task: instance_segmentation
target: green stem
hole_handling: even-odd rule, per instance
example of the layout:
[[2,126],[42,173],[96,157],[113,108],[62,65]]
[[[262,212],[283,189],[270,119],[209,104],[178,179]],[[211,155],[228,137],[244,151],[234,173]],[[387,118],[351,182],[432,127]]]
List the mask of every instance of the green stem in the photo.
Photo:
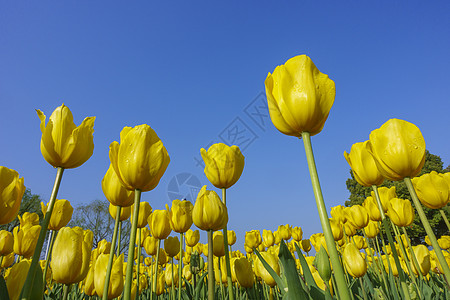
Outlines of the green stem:
[[397,251],[394,242],[388,222],[388,220],[385,215],[381,202],[381,201],[376,184],[371,186],[374,192],[378,207],[379,208],[382,220],[382,224],[386,232],[388,239],[389,243],[391,246],[391,250],[397,269],[399,274],[400,284],[402,289],[403,295],[406,299],[410,299],[408,288],[406,282],[406,276],[401,266]]
[[367,297],[365,289],[363,284],[363,280],[362,277],[359,277],[359,279],[362,291],[363,291],[363,299],[366,300],[367,300]]
[[46,258],[45,268],[44,269],[43,275],[43,279],[44,287],[46,284],[46,276],[48,269],[49,264],[52,252],[53,245],[56,237],[57,232],[52,230],[50,234],[51,234],[49,246]]
[[208,300],[214,300],[214,291],[215,287],[214,274],[213,250],[213,231],[208,229],[207,233],[208,245]]
[[[418,276],[421,281],[423,280],[423,276],[416,256],[414,252],[410,241],[407,233],[405,227],[402,227],[402,230],[405,236],[406,242],[407,240],[408,247],[410,251],[411,258],[418,274]],[[422,297],[419,287],[416,282],[415,284],[416,290],[419,297],[420,300]]]
[[[231,271],[230,259],[228,245],[228,233],[227,226],[226,224],[223,230],[224,243],[225,255],[226,270],[227,276],[227,280],[228,290],[229,300],[234,300],[233,286],[232,282]],[[224,204],[225,206],[226,204],[226,189],[222,187],[222,200]]]
[[64,171],[64,168],[60,167],[57,167],[57,172],[54,184],[48,205],[47,211],[41,227],[40,233],[32,259],[32,260],[25,282],[23,288],[21,292],[20,299],[25,300],[31,299],[32,290],[36,280],[37,272],[37,267],[39,267],[39,260],[48,227],[60,185]]
[[432,229],[428,221],[424,212],[421,204],[418,198],[410,178],[407,177],[403,179],[407,186],[412,199],[416,209],[418,213],[425,230],[428,236],[435,251],[435,253],[442,268],[447,282],[450,282],[450,269],[444,257],[441,249],[439,245]]
[[116,214],[114,231],[113,234],[112,241],[107,268],[105,280],[103,290],[103,294],[102,299],[104,300],[108,300],[108,292],[110,279],[112,268],[114,257],[115,248],[118,230],[119,224],[119,220],[121,211],[121,207],[119,205],[116,210]]
[[179,255],[180,259],[179,262],[178,279],[179,277],[178,286],[178,300],[181,300],[182,279],[183,260],[183,233],[180,233],[180,248]]
[[333,269],[336,276],[337,288],[339,294],[343,300],[347,300],[351,299],[350,293],[345,281],[345,277],[342,265],[340,263],[338,253],[336,248],[329,221],[329,219],[324,201],[321,189],[317,171],[309,132],[302,132],[302,137],[303,141],[309,168],[309,170],[313,188],[319,215],[329,254]]
[[118,256],[120,255],[120,251],[121,237],[122,221],[119,221],[118,232],[116,254]]
[[137,230],[138,236],[138,241],[137,246],[138,250],[137,255],[137,260],[136,277],[136,298],[137,300],[139,295],[140,273],[140,266],[141,248],[141,228],[138,228],[138,232]]
[[134,255],[134,250],[136,239],[137,227],[139,211],[141,192],[142,191],[136,188],[135,193],[134,207],[132,225],[130,233],[130,237],[127,262],[126,275],[123,296],[123,300],[131,300],[131,292],[133,275]]
[[171,283],[171,299],[173,300],[175,299],[174,282],[174,260],[172,256],[171,259],[171,264],[172,262],[171,270],[171,274],[172,278]]
[[153,262],[153,255],[151,258],[151,267],[150,284],[149,283],[150,291],[150,300],[154,299],[153,298],[153,294],[154,292],[152,288],[153,286],[153,267],[154,269]]
[[161,241],[162,240],[158,239],[157,251],[155,261],[156,266],[155,267],[155,271],[153,285],[153,292],[156,296],[157,285],[157,281],[158,267],[159,261],[160,247]]
[[64,284],[63,291],[63,296],[62,300],[67,300],[70,288],[70,284]]
[[450,231],[450,224],[448,219],[444,211],[442,210],[444,209],[440,209],[440,212],[443,219],[446,224],[449,231]]

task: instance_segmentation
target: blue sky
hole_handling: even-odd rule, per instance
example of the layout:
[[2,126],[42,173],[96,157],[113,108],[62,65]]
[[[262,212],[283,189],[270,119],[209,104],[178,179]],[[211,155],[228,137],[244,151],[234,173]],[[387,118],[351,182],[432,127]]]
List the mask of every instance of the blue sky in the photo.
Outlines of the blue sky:
[[[423,133],[429,150],[443,159],[445,167],[450,164],[449,103],[450,83],[448,50],[450,46],[449,2],[397,1],[349,1],[345,4],[325,1],[242,2],[184,1],[157,2],[89,1],[10,1],[0,3],[0,101],[3,113],[0,119],[0,165],[17,170],[25,179],[25,185],[48,201],[56,172],[43,158],[39,149],[40,137],[39,120],[34,109],[40,109],[47,115],[64,102],[71,109],[77,126],[86,116],[96,116],[93,155],[83,166],[65,172],[58,197],[70,200],[74,206],[104,198],[100,183],[109,165],[109,143],[118,139],[122,127],[147,123],[156,131],[169,152],[171,162],[158,187],[142,196],[155,209],[162,209],[173,197],[177,184],[174,180],[183,178],[182,173],[191,174],[194,186],[206,184],[213,189],[194,159],[200,159],[200,148],[219,141],[241,145],[246,162],[242,178],[228,191],[229,227],[238,233],[238,243],[242,248],[244,231],[255,229],[276,229],[281,223],[302,226],[305,238],[321,230],[311,185],[302,141],[279,133],[271,123],[264,108],[264,80],[268,73],[294,55],[307,54],[321,71],[336,82],[337,95],[323,132],[311,138],[327,208],[344,203],[349,195],[345,183],[349,175],[349,168],[343,156],[353,143],[368,139],[370,131],[379,127],[390,118],[404,119],[417,125]],[[185,184],[180,190],[183,195],[194,194]]]

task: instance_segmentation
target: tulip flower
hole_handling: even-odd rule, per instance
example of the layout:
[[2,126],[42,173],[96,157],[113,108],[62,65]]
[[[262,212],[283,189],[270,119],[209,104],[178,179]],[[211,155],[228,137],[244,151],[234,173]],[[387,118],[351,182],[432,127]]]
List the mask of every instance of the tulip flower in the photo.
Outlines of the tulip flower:
[[227,233],[227,237],[228,245],[231,246],[235,244],[237,239],[236,236],[236,235],[235,231],[231,230],[228,230]]
[[[150,215],[152,212],[152,208],[148,202],[145,202],[143,201],[139,203],[138,217],[137,224],[137,228],[141,228],[145,227],[148,223],[148,219]],[[133,206],[132,208],[132,212],[130,221],[132,222],[133,218],[134,218],[133,211]]]
[[253,230],[245,233],[245,245],[251,249],[257,248],[260,244],[261,242],[261,238],[258,231]]
[[[430,257],[430,253],[427,247],[423,245],[418,245],[414,247],[413,246],[413,251],[417,259],[417,261],[419,265],[420,272],[421,272],[423,276],[427,275],[430,270],[431,266]],[[416,275],[418,272],[416,268],[415,264],[412,264],[413,270]]]
[[164,241],[164,248],[168,256],[172,258],[178,254],[180,249],[180,242],[178,238],[179,237],[167,237]]
[[413,178],[412,182],[415,189],[418,197],[421,203],[425,206],[431,209],[439,209],[445,206],[450,200],[450,189],[446,179],[440,174],[433,170],[432,172],[424,174],[419,177]]
[[93,241],[93,233],[88,230],[84,231],[82,228],[78,227],[71,228],[67,227],[62,227],[59,232],[55,240],[52,254],[51,265],[53,273],[53,279],[57,282],[67,284],[77,283],[85,278],[89,270],[90,257]]
[[[124,283],[123,272],[124,254],[122,254],[118,257],[114,256],[114,260],[113,264],[109,283],[108,288],[108,293],[107,298],[112,299],[120,296],[123,290]],[[94,274],[94,279],[95,289],[99,297],[103,297],[104,290],[105,278],[107,270],[107,266],[109,259],[109,254],[101,254],[97,259],[95,263]]]
[[[377,189],[384,212],[386,213],[388,208],[388,204],[390,201],[392,199],[397,197],[396,190],[395,186],[393,186],[389,188],[387,187],[381,187]],[[376,197],[374,191],[371,191],[371,196],[374,200]]]
[[199,241],[200,238],[200,234],[198,230],[193,231],[193,230],[190,229],[186,232],[185,237],[185,241],[187,246],[192,247],[196,246]]
[[1,210],[0,219],[0,225],[7,224],[13,221],[17,216],[19,211],[22,198],[25,191],[24,181],[23,177],[19,179],[19,174],[15,170],[9,169],[3,166],[0,166],[0,206]]
[[154,131],[146,123],[133,128],[129,127],[124,127],[120,134],[121,139],[120,144],[115,141],[111,143],[109,157],[115,172],[123,186],[130,190],[139,190],[143,192],[152,190],[157,186],[169,163],[170,159],[166,149],[161,141]]
[[[256,275],[262,278],[266,284],[272,287],[276,285],[276,283],[274,279],[269,273],[263,265],[260,259],[256,258],[254,261],[255,267],[255,271]],[[280,268],[277,257],[269,252],[264,252],[260,253],[262,257],[279,276],[280,274]]]
[[206,190],[206,186],[207,185],[203,186],[198,195],[192,212],[192,216],[194,224],[199,228],[206,231],[211,230],[215,231],[223,228],[228,222],[228,218],[227,207],[224,205],[215,191]]
[[292,227],[288,224],[284,225],[279,225],[277,231],[281,238],[282,239],[286,241],[290,239],[292,235]]
[[[121,207],[120,218],[119,216],[119,221],[124,221],[128,219],[131,215],[131,206],[127,206],[129,207]],[[109,212],[112,218],[114,219],[116,218],[117,210],[118,206],[114,205],[111,203],[110,202],[109,208]]]
[[330,215],[331,213],[332,218],[341,223],[345,223],[347,220],[346,221],[346,216],[344,212],[345,211],[345,207],[341,205],[337,205],[339,206],[331,207]]
[[238,282],[242,287],[247,288],[252,288],[254,283],[254,276],[251,263],[244,257],[237,259],[234,260],[234,264],[233,265],[235,270],[236,278]]
[[310,239],[303,239],[301,242],[301,247],[304,251],[308,253],[311,249],[312,245],[311,244]]
[[41,152],[45,160],[54,167],[61,167],[66,169],[79,167],[90,158],[93,153],[94,146],[93,139],[93,129],[95,117],[89,117],[84,119],[81,125],[77,127],[73,121],[73,116],[68,107],[63,104],[54,110],[46,125],[46,116],[42,111],[36,110],[41,122],[40,127],[42,133],[41,144]]
[[13,234],[10,232],[5,230],[1,230],[0,233],[0,257],[2,256],[6,256],[13,252],[14,241]]
[[357,230],[350,222],[346,222],[345,224],[344,222],[343,228],[346,235],[346,236],[351,237],[355,235]]
[[333,235],[335,241],[341,240],[343,237],[343,235],[344,231],[341,223],[334,219],[330,219],[330,224]]
[[364,238],[364,237],[356,235],[352,237],[355,245],[359,250],[368,248],[367,247],[367,244]]
[[356,143],[352,145],[350,153],[344,152],[344,156],[351,168],[354,176],[357,182],[363,186],[368,187],[373,186],[373,185],[377,186],[383,183],[384,179],[377,167],[373,157],[367,150],[367,146],[366,144],[370,141],[364,141],[366,142]]
[[365,232],[368,238],[374,238],[378,235],[379,231],[378,223],[371,220],[365,228]]
[[368,225],[369,220],[369,216],[367,211],[363,206],[359,205],[353,205],[353,206],[346,208],[344,211],[347,220],[351,225],[357,229],[361,229]]
[[[49,224],[47,229],[57,231],[68,224],[71,219],[73,212],[73,208],[68,200],[62,199],[58,200],[58,198],[55,202],[52,214],[51,215]],[[46,205],[41,201],[41,209],[44,216],[47,212],[48,208],[48,204]]]
[[[393,275],[397,277],[399,275],[398,271],[394,258],[390,255],[383,255],[382,258],[383,264],[387,273],[389,273],[389,267],[390,265]],[[389,263],[388,261],[389,259]]]
[[343,253],[343,261],[348,273],[353,277],[357,278],[361,277],[365,275],[367,270],[367,266],[366,262],[359,251],[356,246],[349,242],[345,247]]
[[105,196],[110,203],[116,206],[126,207],[130,207],[134,201],[135,194],[134,190],[129,190],[124,187],[119,179],[119,178],[114,170],[114,168],[111,163],[105,175],[102,180],[102,189]]
[[283,65],[276,67],[273,74],[269,73],[265,81],[266,93],[271,120],[277,129],[284,134],[294,136],[300,137],[302,132],[307,131],[312,136],[320,132],[323,128],[335,98],[335,84],[328,76],[320,72],[309,57],[305,55],[300,55],[290,59]]
[[442,236],[440,237],[442,238],[438,239],[438,243],[440,247],[444,250],[446,250],[450,248],[450,237],[448,236]]
[[263,233],[262,237],[265,247],[269,247],[273,245],[274,245],[274,236],[272,232],[272,231],[263,229]]
[[165,277],[165,282],[167,286],[172,286],[172,284],[175,285],[178,283],[178,269],[177,265],[172,264],[168,264],[164,273]]
[[172,206],[169,211],[168,205],[166,203],[166,208],[169,212],[169,219],[172,230],[179,233],[183,233],[189,230],[193,222],[192,217],[193,204],[189,201],[185,200],[181,201],[177,199],[172,201]]
[[372,131],[370,135],[370,140],[366,145],[367,150],[374,158],[378,169],[383,176],[387,179],[395,181],[401,180],[407,177],[412,178],[419,174],[425,162],[425,141],[418,127],[415,125],[406,121],[397,119],[390,119],[378,129]]
[[394,224],[400,227],[404,227],[409,226],[413,222],[414,218],[414,209],[412,206],[411,202],[407,199],[393,198],[389,203],[387,213],[386,213]]
[[225,255],[224,243],[224,239],[223,234],[219,231],[218,231],[214,233],[213,240],[213,250],[214,256],[221,257]]
[[83,292],[89,296],[93,296],[97,295],[95,289],[94,275],[95,261],[92,261],[90,265],[88,273],[84,281],[83,280],[84,286]]
[[6,279],[6,286],[9,296],[9,300],[18,300],[23,286],[24,285],[27,274],[30,267],[31,261],[26,259],[22,259],[19,263],[14,264],[9,273]]
[[29,258],[33,255],[38,239],[39,233],[41,229],[41,225],[27,225],[20,228],[20,231],[18,227],[13,228],[14,242],[14,253],[21,256],[25,258]]
[[320,251],[321,247],[325,247],[325,248],[327,251],[328,252],[326,243],[325,238],[323,233],[317,233],[312,235],[311,234],[310,241],[311,243],[314,247],[317,253]]
[[380,221],[382,220],[381,215],[380,209],[379,209],[376,201],[373,197],[369,196],[367,196],[362,205],[367,211],[369,215],[370,220],[375,221]]
[[160,240],[164,240],[167,236],[168,237],[172,230],[171,231],[170,223],[169,214],[167,210],[154,210],[150,215],[148,218],[148,223],[153,237],[154,237]]
[[18,217],[20,224],[21,228],[23,227],[30,226],[39,225],[39,215],[36,213],[25,212],[22,216],[18,215]]
[[301,241],[303,236],[303,232],[301,227],[293,227],[291,231],[291,235],[294,240],[298,242],[299,241]]
[[187,280],[188,281],[190,281],[192,277],[192,272],[191,272],[189,264],[187,264],[183,267],[182,274],[183,278]]

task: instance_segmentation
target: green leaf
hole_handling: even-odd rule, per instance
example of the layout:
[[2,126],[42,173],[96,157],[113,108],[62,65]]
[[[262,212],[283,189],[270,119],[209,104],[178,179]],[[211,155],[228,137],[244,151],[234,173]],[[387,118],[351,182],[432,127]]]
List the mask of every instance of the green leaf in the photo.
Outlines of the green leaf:
[[199,277],[198,283],[195,289],[194,295],[194,299],[200,299],[200,292],[203,286],[204,282],[204,278],[206,277],[207,273],[206,271],[200,278]]
[[284,283],[280,277],[273,269],[264,259],[261,255],[258,250],[254,249],[255,254],[256,254],[262,263],[265,268],[268,272],[274,279],[281,291],[284,296],[285,291],[286,287]]
[[3,277],[3,276],[0,275],[0,299],[9,300],[9,295],[7,290],[6,283]]
[[314,279],[311,273],[308,265],[297,243],[295,243],[295,247],[302,267],[303,273],[303,275],[307,284],[307,285],[309,288],[314,287],[318,288],[317,284],[316,284]]
[[308,299],[307,295],[303,289],[300,282],[299,275],[296,268],[295,260],[289,250],[284,241],[282,240],[280,245],[279,254],[278,255],[284,270],[284,274],[286,278],[286,281],[288,288],[289,299]]

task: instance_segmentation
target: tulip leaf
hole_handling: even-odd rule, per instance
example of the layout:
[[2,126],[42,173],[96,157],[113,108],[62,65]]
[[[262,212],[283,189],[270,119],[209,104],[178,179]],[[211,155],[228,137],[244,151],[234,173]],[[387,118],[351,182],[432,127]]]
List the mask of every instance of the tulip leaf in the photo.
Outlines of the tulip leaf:
[[318,287],[313,277],[309,268],[309,266],[305,259],[303,254],[299,248],[298,244],[296,243],[294,244],[302,267],[303,273],[303,275],[307,284],[307,285],[309,288],[314,287],[318,288]]
[[289,299],[308,299],[307,295],[302,288],[297,270],[295,261],[291,253],[283,240],[282,240],[280,244],[279,254],[279,258],[283,267],[287,285],[288,289]]
[[197,285],[194,292],[194,299],[200,299],[200,292],[203,286],[204,282],[204,278],[206,277],[207,273],[206,271],[198,280],[197,283]]
[[286,291],[286,286],[282,279],[280,277],[273,269],[264,259],[259,252],[259,251],[254,248],[254,252],[258,257],[265,268],[268,272],[273,278],[274,279],[283,295]]
[[7,290],[6,283],[3,277],[4,276],[0,276],[0,299],[10,300],[9,299],[9,295]]

